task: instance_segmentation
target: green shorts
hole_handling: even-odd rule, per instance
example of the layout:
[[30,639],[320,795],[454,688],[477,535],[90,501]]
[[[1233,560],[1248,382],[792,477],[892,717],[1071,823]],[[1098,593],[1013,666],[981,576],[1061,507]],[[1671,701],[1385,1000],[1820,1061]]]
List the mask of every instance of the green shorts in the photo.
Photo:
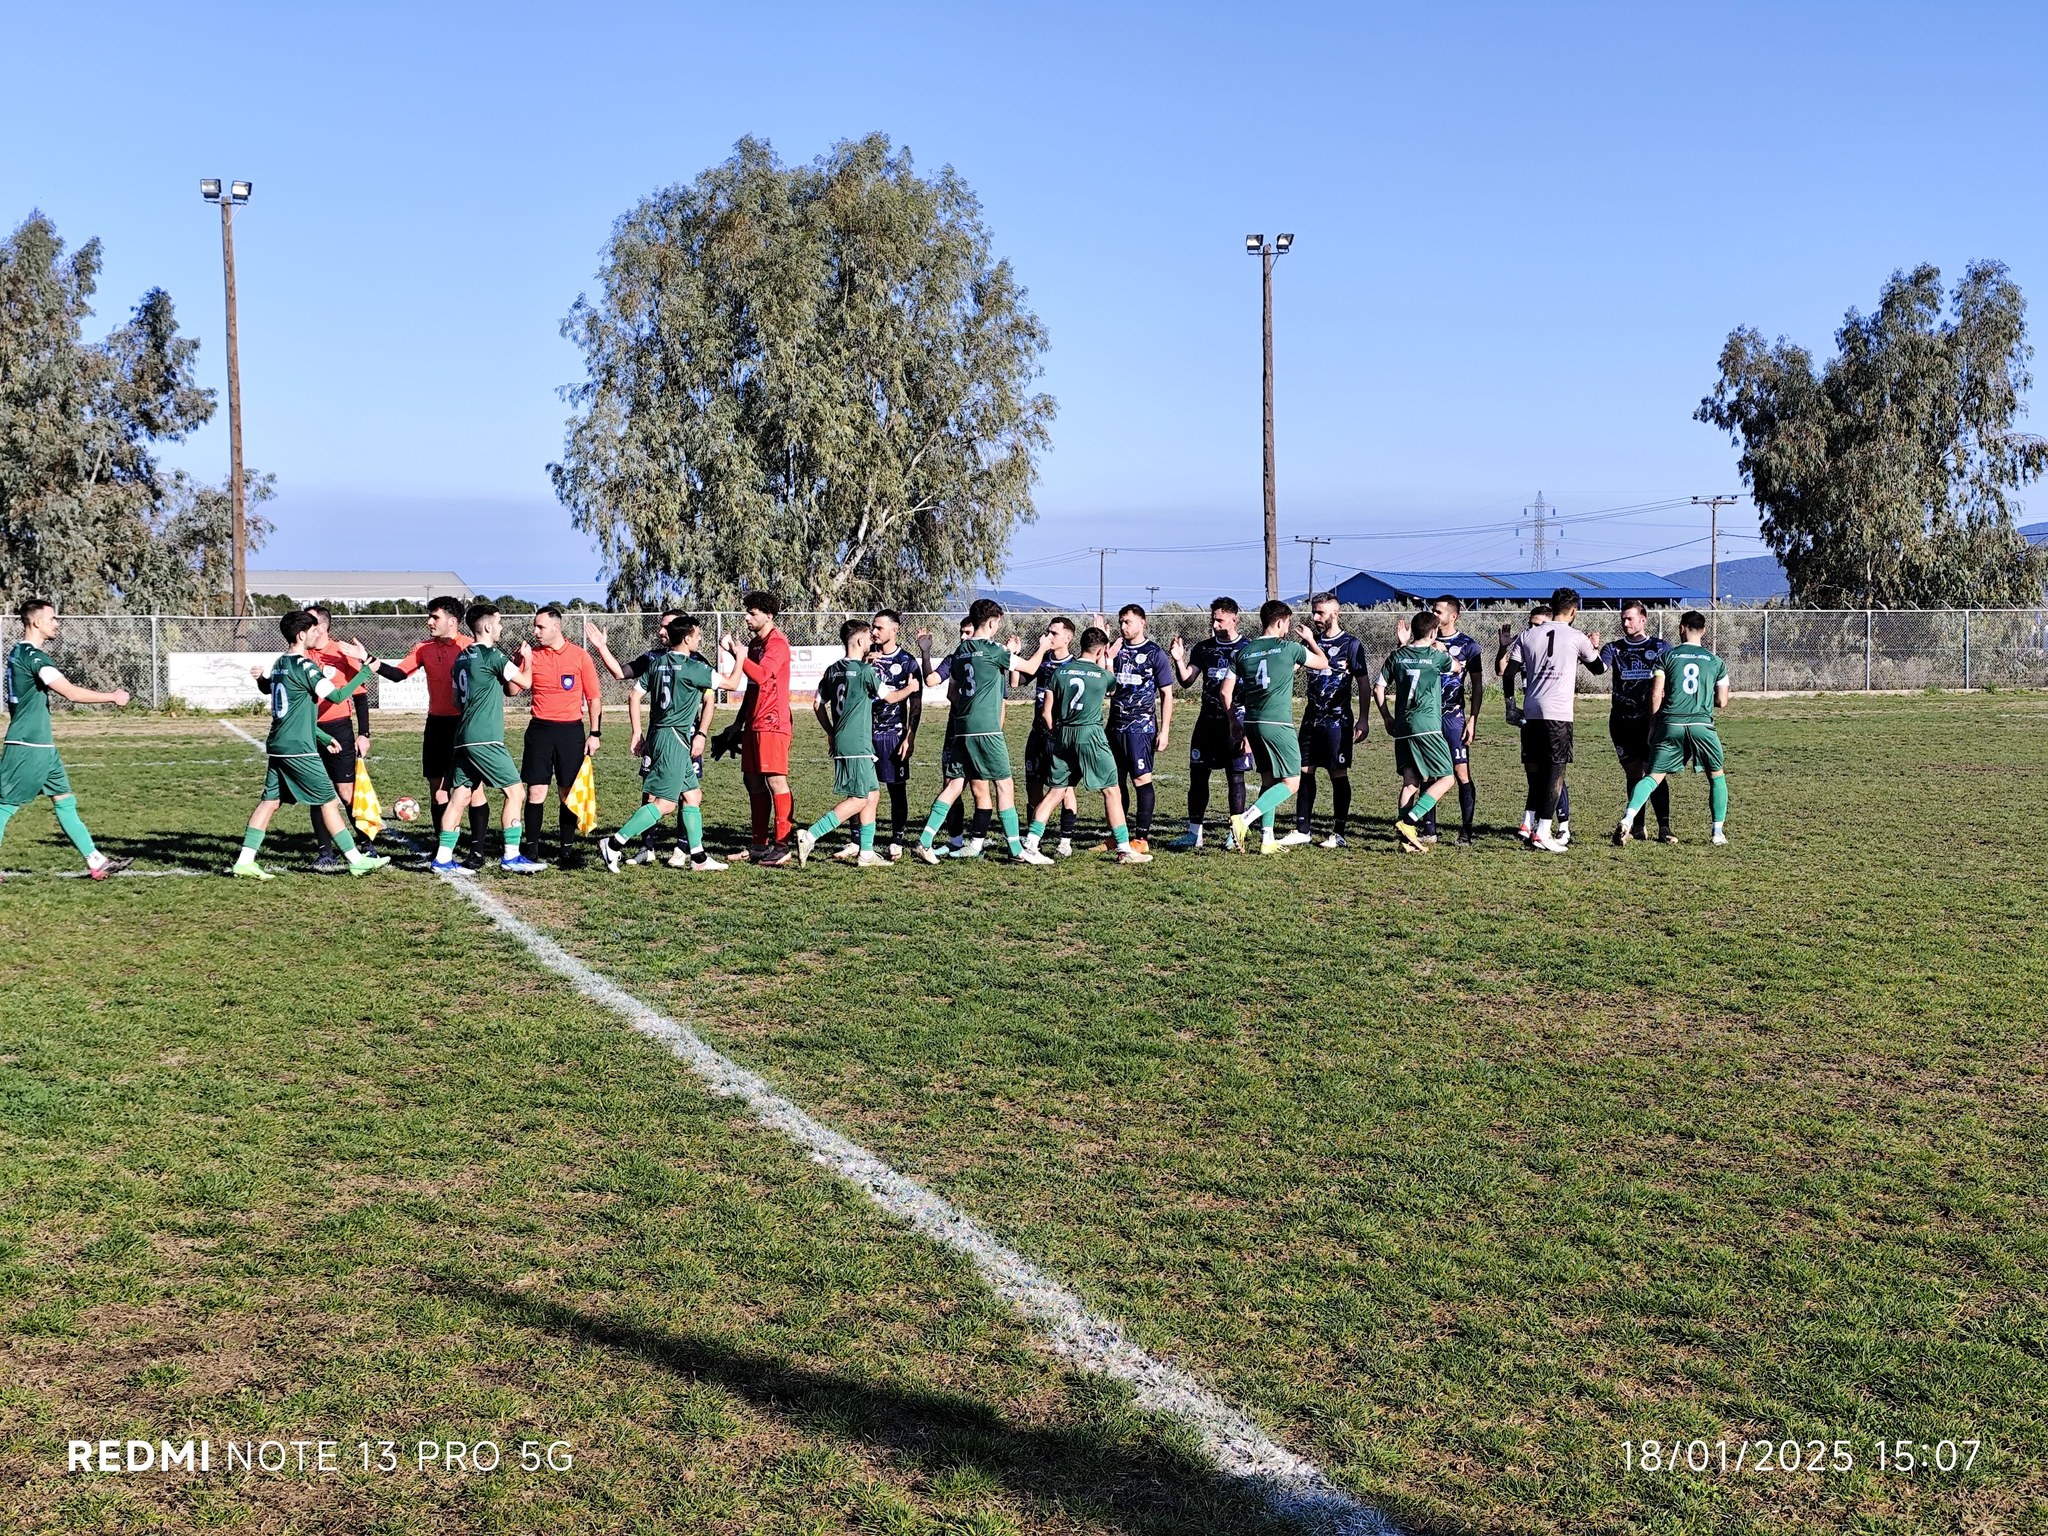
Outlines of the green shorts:
[[12,743],[0,750],[0,805],[23,806],[44,795],[56,797],[71,793],[68,776],[54,747],[27,743]]
[[1455,775],[1450,745],[1440,730],[1418,735],[1395,738],[1396,771],[1406,774],[1411,773],[1425,785]]
[[1006,738],[1000,733],[962,735],[958,741],[958,754],[964,766],[966,777],[973,780],[996,782],[1011,779],[1013,774]]
[[1721,771],[1724,765],[1724,749],[1714,726],[1702,723],[1674,724],[1660,722],[1653,728],[1651,773],[1667,775],[1693,768],[1711,773]]
[[454,750],[450,783],[454,788],[467,789],[484,786],[496,789],[507,789],[521,783],[519,770],[503,741],[472,744],[457,744]]
[[1101,791],[1115,785],[1118,777],[1115,760],[1104,729],[1099,727],[1062,727],[1052,736],[1046,784],[1052,788],[1061,789],[1078,784],[1090,791]]
[[1279,780],[1298,776],[1301,771],[1301,756],[1297,729],[1293,721],[1273,721],[1247,720],[1246,736],[1256,769],[1270,779]]
[[863,798],[878,791],[880,786],[876,771],[876,761],[872,753],[865,755],[834,758],[834,793],[842,799]]
[[266,801],[280,801],[318,807],[337,800],[337,793],[324,765],[316,754],[311,756],[270,756],[262,798]]
[[680,802],[686,793],[701,788],[701,782],[690,753],[688,741],[677,731],[665,728],[654,733],[647,744],[647,765],[642,784],[643,794],[660,801]]

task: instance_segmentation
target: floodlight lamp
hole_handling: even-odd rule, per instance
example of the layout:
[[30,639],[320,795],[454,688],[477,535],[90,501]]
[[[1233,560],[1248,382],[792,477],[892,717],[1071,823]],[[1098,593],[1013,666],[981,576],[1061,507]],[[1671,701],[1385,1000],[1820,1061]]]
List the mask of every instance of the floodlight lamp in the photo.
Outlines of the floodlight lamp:
[[1277,253],[1284,254],[1289,250],[1294,238],[1293,233],[1283,233],[1278,235],[1275,243]]
[[210,202],[216,202],[220,199],[222,188],[222,181],[217,178],[203,178],[200,183],[203,198]]
[[252,190],[252,183],[245,180],[238,180],[231,183],[230,194],[235,203],[243,203],[248,200]]
[[1248,234],[1245,243],[1247,253],[1258,254],[1262,248],[1264,238],[1262,234]]

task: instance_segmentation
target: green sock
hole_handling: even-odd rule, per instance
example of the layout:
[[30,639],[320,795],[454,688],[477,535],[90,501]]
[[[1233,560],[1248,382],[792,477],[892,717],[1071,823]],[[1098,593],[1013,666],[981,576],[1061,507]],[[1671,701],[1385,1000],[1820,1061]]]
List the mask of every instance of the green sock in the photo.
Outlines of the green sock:
[[938,829],[943,823],[950,808],[943,800],[934,803],[920,836],[920,846],[927,847],[932,846]]
[[1043,819],[1035,817],[1029,824],[1028,831],[1030,837],[1037,838],[1042,837],[1047,823]]
[[1715,774],[1710,776],[1710,802],[1712,819],[1717,825],[1725,821],[1728,807],[1728,793],[1725,774]]
[[875,823],[873,819],[865,819],[858,823],[859,843],[862,853],[873,851],[875,832]]
[[1425,792],[1419,795],[1415,801],[1407,808],[1406,815],[1409,819],[1419,824],[1438,803],[1436,797]]
[[460,836],[459,830],[444,830],[438,833],[437,842],[440,852],[445,855],[452,855]]
[[1651,776],[1645,775],[1636,785],[1632,792],[1622,820],[1623,824],[1632,824],[1638,814],[1649,801],[1657,785]]
[[697,806],[685,804],[682,809],[682,817],[687,840],[691,853],[701,851],[703,828],[701,809]]
[[640,806],[614,836],[616,842],[623,844],[637,837],[660,823],[663,818],[659,803],[649,801]]
[[823,814],[810,826],[809,831],[813,839],[822,838],[827,835],[841,824],[836,810],[830,810]]
[[1000,810],[1000,820],[1010,852],[1014,855],[1020,853],[1022,849],[1018,816],[1014,806]]
[[242,843],[242,848],[252,854],[259,850],[266,836],[266,829],[251,825],[246,829]]
[[346,823],[341,830],[333,834],[333,842],[346,859],[354,860],[358,854],[354,839]]
[[1291,794],[1284,782],[1274,784],[1259,796],[1253,807],[1253,812],[1262,822],[1264,833],[1270,837],[1274,828],[1276,810]]
[[4,840],[4,836],[6,825],[19,810],[19,806],[0,805],[0,840]]
[[75,798],[66,794],[55,799],[53,803],[58,823],[81,856],[88,858],[96,851],[90,833],[77,813]]
[[504,859],[509,860],[518,857],[523,824],[513,823],[506,825],[503,831],[504,851]]
[[1114,841],[1119,849],[1126,847],[1129,841],[1129,831],[1126,823],[1119,822],[1111,828]]

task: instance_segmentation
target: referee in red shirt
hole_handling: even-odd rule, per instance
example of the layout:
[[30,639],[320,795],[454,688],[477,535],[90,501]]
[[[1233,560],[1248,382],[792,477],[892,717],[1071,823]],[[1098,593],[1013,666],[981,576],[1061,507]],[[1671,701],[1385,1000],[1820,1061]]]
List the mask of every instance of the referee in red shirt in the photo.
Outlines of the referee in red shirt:
[[[454,692],[452,670],[457,656],[473,642],[460,632],[465,610],[464,600],[448,595],[437,595],[428,602],[425,622],[430,638],[413,646],[399,662],[375,661],[378,676],[395,683],[425,671],[428,705],[421,746],[421,770],[428,787],[427,812],[432,816],[431,827],[438,828],[449,797],[460,708]],[[489,825],[490,806],[485,796],[474,799],[468,813],[472,840],[471,861],[480,864]]]
[[734,728],[740,732],[741,766],[751,805],[752,839],[747,857],[760,864],[779,865],[792,862],[793,803],[788,778],[792,725],[789,700],[792,654],[785,634],[775,625],[780,600],[772,593],[754,592],[743,597],[744,620],[750,636],[742,656],[736,634],[728,632],[724,639],[725,648],[737,657],[748,683]]
[[597,670],[588,650],[567,640],[563,630],[563,609],[551,603],[537,610],[533,617],[534,647],[529,665],[532,676],[531,716],[523,742],[521,777],[527,788],[526,851],[530,857],[540,857],[541,813],[551,778],[558,792],[558,863],[567,863],[576,833],[574,814],[561,802],[573,785],[585,758],[596,754],[599,747],[602,707]]

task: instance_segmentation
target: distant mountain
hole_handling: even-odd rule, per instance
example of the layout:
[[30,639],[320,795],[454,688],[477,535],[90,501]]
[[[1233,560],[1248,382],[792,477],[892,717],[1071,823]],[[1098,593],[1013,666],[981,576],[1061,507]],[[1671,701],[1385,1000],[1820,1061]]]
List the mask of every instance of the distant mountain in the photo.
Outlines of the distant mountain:
[[[1028,593],[1007,589],[977,589],[973,596],[994,599],[1006,609],[1027,610],[1052,609],[1058,605]],[[970,600],[964,593],[954,593],[944,605],[948,610],[965,608]]]
[[[1721,600],[1732,603],[1758,603],[1787,596],[1790,582],[1775,556],[1765,555],[1721,562],[1719,571]],[[1710,566],[1702,564],[1666,574],[1671,580],[1704,591],[1709,588]],[[2035,545],[2048,544],[2048,521],[2020,527],[2019,532]]]

